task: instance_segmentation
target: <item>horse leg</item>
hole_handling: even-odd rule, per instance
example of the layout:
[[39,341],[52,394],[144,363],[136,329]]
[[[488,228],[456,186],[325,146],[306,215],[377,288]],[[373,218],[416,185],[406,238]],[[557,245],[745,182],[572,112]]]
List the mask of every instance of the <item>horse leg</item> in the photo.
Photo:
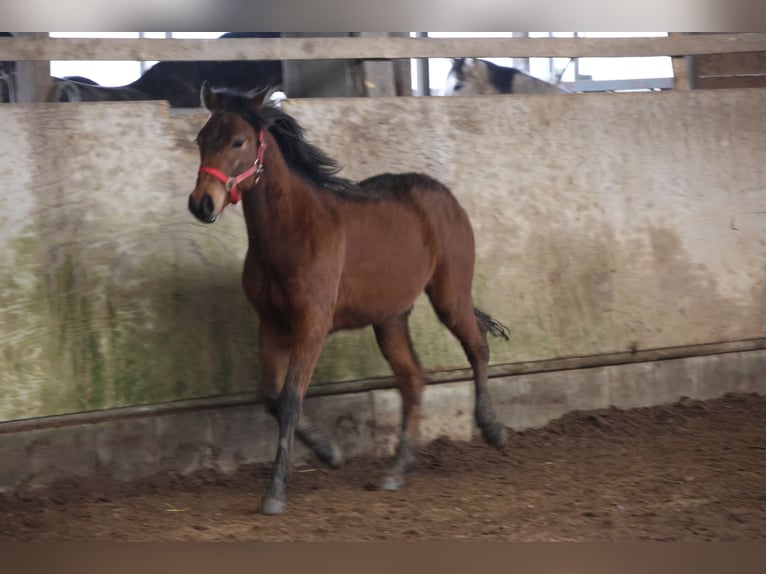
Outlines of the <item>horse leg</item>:
[[397,447],[394,465],[383,478],[380,485],[384,490],[398,490],[404,483],[404,475],[414,467],[416,461],[415,450],[417,443],[421,398],[424,385],[424,377],[409,336],[408,312],[389,319],[374,327],[377,342],[385,358],[389,363],[394,373],[397,385],[402,397],[402,423],[399,442]]
[[306,329],[294,329],[294,334],[303,332],[303,336],[293,335],[293,345],[283,387],[279,393],[276,410],[279,427],[279,435],[276,455],[270,484],[261,506],[261,512],[268,515],[277,514],[283,511],[286,499],[286,485],[290,475],[293,441],[302,411],[303,399],[310,383],[313,372],[321,351],[326,332],[315,328],[306,333]]
[[[273,326],[260,322],[259,351],[262,372],[261,381],[261,388],[267,409],[274,417],[278,419],[278,401],[284,382],[289,363],[290,354],[289,341],[286,336]],[[314,452],[323,463],[333,468],[339,468],[343,462],[343,453],[336,444],[325,437],[308,416],[302,413],[297,423],[296,434],[303,443]]]
[[308,448],[314,452],[321,462],[334,469],[338,469],[343,465],[344,457],[341,449],[337,444],[324,436],[323,434],[307,415],[301,413],[296,429],[296,433],[298,437]]
[[501,423],[497,422],[488,390],[488,376],[489,348],[486,338],[486,331],[481,329],[471,301],[470,296],[458,298],[453,295],[454,291],[438,283],[432,283],[426,290],[439,319],[453,334],[460,342],[472,368],[475,388],[475,420],[485,442],[499,449],[506,443],[506,429]]

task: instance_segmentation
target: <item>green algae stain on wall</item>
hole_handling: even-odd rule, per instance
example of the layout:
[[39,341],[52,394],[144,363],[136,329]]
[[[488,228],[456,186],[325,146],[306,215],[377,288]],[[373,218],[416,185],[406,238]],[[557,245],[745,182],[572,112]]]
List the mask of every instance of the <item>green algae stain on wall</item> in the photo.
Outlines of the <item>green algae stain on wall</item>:
[[[256,330],[240,289],[238,274],[232,271],[206,279],[185,277],[181,266],[171,264],[163,257],[140,257],[135,252],[136,262],[119,282],[110,272],[100,276],[89,275],[89,266],[76,263],[109,257],[109,249],[102,253],[81,253],[61,266],[59,272],[60,282],[52,287],[54,304],[51,310],[64,327],[58,350],[72,387],[68,402],[58,407],[86,410],[227,393],[253,389],[255,373],[253,351],[256,347]],[[119,271],[120,264],[104,266]],[[148,274],[138,270],[144,267],[154,271]],[[165,245],[172,248],[172,241],[165,241]]]
[[[31,194],[23,184],[3,195],[0,206],[13,214],[12,223],[0,229],[0,421],[254,390],[258,377],[256,317],[241,291],[240,271],[247,238],[241,217],[235,211],[212,229],[196,223],[186,209],[187,186],[192,184],[197,158],[187,158],[189,165],[170,169],[172,161],[179,160],[154,105],[127,106],[131,113],[117,114],[114,106],[41,106],[26,131],[41,141],[36,143],[57,150],[43,165],[26,165],[34,184]],[[103,124],[122,135],[122,148],[98,144]],[[125,165],[141,165],[142,169],[125,173]],[[27,153],[18,159],[29,162],[36,155]],[[94,175],[94,164],[109,178]],[[14,167],[0,162],[3,174]],[[189,171],[191,183],[179,175]]]
[[257,347],[254,314],[244,301],[237,272],[228,272],[224,277],[186,281],[178,266],[168,265],[166,261],[146,262],[148,269],[167,268],[170,272],[130,276],[128,280],[114,282],[110,274],[94,274],[88,262],[109,256],[73,244],[66,248],[67,254],[59,253],[60,263],[50,264],[46,290],[40,298],[48,304],[42,319],[56,328],[49,329],[45,343],[50,364],[49,376],[63,392],[44,392],[42,410],[45,414],[79,411],[252,390],[257,376],[257,362],[254,352]]
[[41,407],[41,396],[47,388],[47,378],[48,370],[46,348],[47,327],[44,312],[40,300],[41,284],[37,270],[39,266],[39,242],[35,241],[29,229],[25,227],[17,238],[5,240],[0,255],[0,342],[2,349],[0,356],[0,420],[22,416],[30,412],[35,412]]

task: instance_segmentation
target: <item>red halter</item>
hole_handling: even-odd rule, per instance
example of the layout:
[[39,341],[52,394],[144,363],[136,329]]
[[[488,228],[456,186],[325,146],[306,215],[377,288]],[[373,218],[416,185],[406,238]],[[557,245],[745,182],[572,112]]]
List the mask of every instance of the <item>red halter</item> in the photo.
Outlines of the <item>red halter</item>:
[[263,128],[259,132],[259,141],[258,145],[257,156],[252,166],[244,172],[236,176],[228,176],[221,171],[217,169],[205,166],[199,167],[199,173],[207,173],[223,183],[228,194],[231,203],[235,204],[242,198],[242,193],[237,189],[237,185],[254,174],[256,175],[254,185],[258,183],[263,170],[263,155],[267,145],[264,138]]

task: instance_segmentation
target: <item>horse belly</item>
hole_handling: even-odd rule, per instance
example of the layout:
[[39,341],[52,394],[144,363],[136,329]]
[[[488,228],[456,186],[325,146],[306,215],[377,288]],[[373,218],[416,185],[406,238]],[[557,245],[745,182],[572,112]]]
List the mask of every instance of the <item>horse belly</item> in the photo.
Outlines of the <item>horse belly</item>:
[[424,230],[422,222],[415,214],[403,213],[357,220],[358,225],[351,226],[346,236],[346,254],[344,268],[339,287],[335,318],[336,329],[360,327],[381,322],[387,318],[407,311],[426,286],[434,270],[436,258],[433,247]]

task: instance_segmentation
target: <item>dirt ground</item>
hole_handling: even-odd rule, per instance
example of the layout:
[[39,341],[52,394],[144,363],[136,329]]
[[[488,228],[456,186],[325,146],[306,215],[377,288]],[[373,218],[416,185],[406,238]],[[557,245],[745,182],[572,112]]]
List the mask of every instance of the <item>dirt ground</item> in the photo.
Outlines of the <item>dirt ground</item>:
[[43,491],[0,497],[0,541],[144,540],[161,541],[244,540],[248,541],[477,540],[522,541],[749,541],[766,540],[766,397],[752,394],[731,394],[706,402],[683,400],[673,405],[624,411],[616,409],[572,412],[540,429],[509,433],[508,447],[500,453],[477,440],[468,444],[439,439],[421,450],[420,466],[401,492],[381,492],[372,486],[390,461],[362,457],[349,460],[343,469],[335,471],[313,464],[297,468],[290,481],[286,513],[275,517],[260,516],[257,509],[269,475],[269,465],[247,467],[230,476],[203,471],[190,476],[166,474],[130,483],[106,481],[65,481]]

